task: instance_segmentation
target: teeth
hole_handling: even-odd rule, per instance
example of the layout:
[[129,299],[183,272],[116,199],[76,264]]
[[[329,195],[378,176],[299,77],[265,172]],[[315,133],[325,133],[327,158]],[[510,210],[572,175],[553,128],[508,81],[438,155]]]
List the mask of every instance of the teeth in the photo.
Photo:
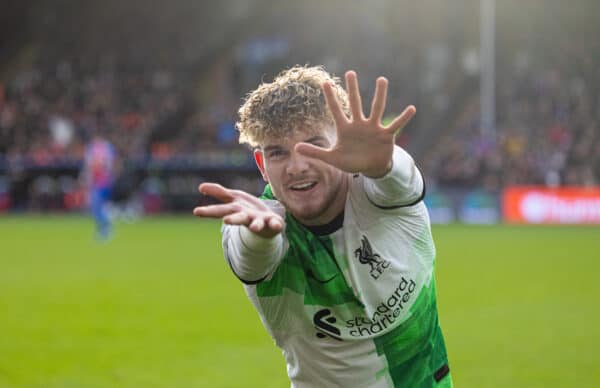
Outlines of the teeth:
[[306,182],[308,183],[304,183],[292,186],[292,189],[305,189],[312,186],[315,183],[311,182]]

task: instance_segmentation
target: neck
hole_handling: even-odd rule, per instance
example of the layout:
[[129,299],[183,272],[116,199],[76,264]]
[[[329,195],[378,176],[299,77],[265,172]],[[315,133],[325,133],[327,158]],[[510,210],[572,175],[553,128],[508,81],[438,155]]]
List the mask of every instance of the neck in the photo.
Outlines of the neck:
[[333,220],[328,223],[320,225],[308,225],[302,224],[304,227],[316,235],[320,236],[324,236],[333,233],[338,230],[343,226],[344,216],[344,211],[342,210]]

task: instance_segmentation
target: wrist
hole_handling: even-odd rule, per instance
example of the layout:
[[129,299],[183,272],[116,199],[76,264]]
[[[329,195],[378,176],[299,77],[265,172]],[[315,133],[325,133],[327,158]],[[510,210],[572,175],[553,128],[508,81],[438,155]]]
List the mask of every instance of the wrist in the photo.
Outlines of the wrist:
[[390,159],[385,169],[380,169],[372,171],[366,171],[362,173],[365,176],[371,179],[377,179],[381,178],[385,176],[392,170],[393,166],[393,158],[390,158]]
[[239,228],[240,238],[243,244],[249,249],[253,251],[265,252],[270,250],[278,244],[277,237],[281,234],[279,233],[269,236],[262,235],[258,233],[251,231],[248,227],[241,225]]

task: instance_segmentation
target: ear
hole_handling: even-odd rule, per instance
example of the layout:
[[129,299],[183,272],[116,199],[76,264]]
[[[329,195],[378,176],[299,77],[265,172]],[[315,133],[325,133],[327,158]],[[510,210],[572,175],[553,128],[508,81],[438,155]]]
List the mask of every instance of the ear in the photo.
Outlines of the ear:
[[260,149],[255,149],[253,155],[258,168],[260,171],[264,181],[269,182],[268,176],[267,176],[264,164],[264,155]]

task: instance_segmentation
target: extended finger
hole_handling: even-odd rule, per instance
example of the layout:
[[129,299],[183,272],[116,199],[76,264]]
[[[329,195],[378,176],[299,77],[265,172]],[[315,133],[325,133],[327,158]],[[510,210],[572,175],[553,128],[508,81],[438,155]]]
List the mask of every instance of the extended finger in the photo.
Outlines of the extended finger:
[[376,87],[372,104],[370,119],[375,120],[378,124],[382,122],[381,121],[385,108],[387,96],[388,83],[387,79],[383,77],[379,77],[376,82]]
[[242,190],[229,190],[231,195],[235,198],[238,199],[247,206],[252,206],[259,209],[263,210],[267,208],[261,200],[255,196],[246,192]]
[[389,133],[395,133],[401,130],[412,118],[416,114],[416,109],[413,105],[409,105],[404,111],[391,122],[388,126],[383,129]]
[[330,163],[331,158],[332,154],[330,150],[308,143],[301,142],[295,145],[295,151],[305,156],[323,161],[326,163]]
[[340,106],[335,90],[333,85],[327,82],[322,85],[324,97],[329,108],[337,127],[348,121],[345,113]]
[[249,228],[251,231],[257,233],[263,230],[265,226],[265,220],[261,217],[257,217],[250,223]]
[[360,94],[356,72],[352,71],[348,71],[345,75],[346,83],[351,111],[353,120],[360,120],[364,119]]
[[225,224],[234,225],[247,225],[250,221],[250,217],[246,212],[242,211],[235,213],[223,217],[223,221]]
[[219,184],[213,183],[201,183],[198,188],[199,192],[205,195],[211,196],[223,202],[231,202],[234,198],[233,192]]
[[239,207],[229,203],[227,204],[221,204],[215,205],[201,206],[194,208],[193,213],[195,216],[204,217],[217,218],[221,218],[228,215],[239,211]]
[[273,216],[275,217],[271,217],[268,221],[268,225],[270,229],[274,231],[279,232],[283,229],[283,223],[279,216]]

